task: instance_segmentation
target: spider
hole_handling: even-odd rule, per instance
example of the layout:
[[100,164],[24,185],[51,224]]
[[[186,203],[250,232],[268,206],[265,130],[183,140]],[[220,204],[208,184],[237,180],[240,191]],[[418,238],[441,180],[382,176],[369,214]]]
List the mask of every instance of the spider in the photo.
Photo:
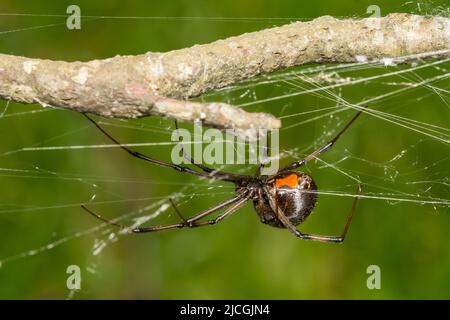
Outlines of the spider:
[[[236,195],[233,197],[187,219],[183,217],[171,199],[169,199],[174,209],[181,221],[177,223],[157,226],[132,228],[131,232],[138,233],[154,232],[172,229],[191,228],[217,224],[234,213],[244,205],[247,201],[252,200],[256,212],[262,223],[279,228],[286,228],[299,238],[303,240],[310,240],[323,242],[340,243],[344,241],[354,214],[361,189],[361,185],[359,184],[350,210],[348,214],[344,229],[340,236],[305,234],[299,231],[296,227],[306,220],[312,212],[317,201],[317,186],[311,176],[295,169],[304,165],[321,154],[331,149],[344,132],[349,128],[360,115],[360,110],[334,138],[304,158],[294,162],[281,169],[274,175],[261,175],[261,170],[264,166],[264,162],[259,166],[254,176],[235,174],[213,169],[195,162],[183,151],[185,157],[197,170],[184,166],[166,162],[152,158],[141,153],[130,149],[122,144],[108,133],[95,121],[86,114],[84,114],[104,135],[132,156],[145,161],[181,172],[211,180],[217,180],[234,183]],[[105,218],[82,205],[81,207],[95,217],[109,224],[122,228],[131,228],[114,222]],[[210,215],[224,208],[228,208],[215,218],[207,221],[201,219]]]

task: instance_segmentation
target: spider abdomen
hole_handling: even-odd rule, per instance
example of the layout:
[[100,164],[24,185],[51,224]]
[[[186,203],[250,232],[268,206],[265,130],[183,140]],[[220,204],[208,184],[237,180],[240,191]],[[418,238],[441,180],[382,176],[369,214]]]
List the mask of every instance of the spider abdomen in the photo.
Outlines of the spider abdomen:
[[276,227],[284,228],[283,223],[277,217],[277,208],[282,211],[292,224],[296,226],[302,223],[311,213],[317,201],[317,187],[312,177],[302,172],[288,171],[279,174],[266,182],[262,190],[263,195],[258,197],[253,201],[255,209],[263,223]]

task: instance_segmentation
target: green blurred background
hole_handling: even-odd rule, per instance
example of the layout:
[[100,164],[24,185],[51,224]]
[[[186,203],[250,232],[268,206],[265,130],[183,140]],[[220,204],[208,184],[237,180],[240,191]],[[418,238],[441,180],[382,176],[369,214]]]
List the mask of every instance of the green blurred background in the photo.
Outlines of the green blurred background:
[[[199,193],[179,200],[180,209],[186,215],[196,213],[233,195],[233,186],[221,183],[213,184],[135,160],[118,149],[87,149],[4,153],[26,147],[80,145],[109,143],[81,115],[67,111],[29,112],[42,107],[11,103],[0,121],[0,243],[0,299],[76,298],[208,299],[212,298],[273,299],[307,299],[450,298],[449,207],[362,198],[348,238],[343,245],[302,242],[286,232],[260,224],[250,203],[229,219],[215,227],[141,235],[122,236],[94,256],[95,246],[108,237],[111,228],[89,231],[101,224],[78,207],[96,194],[96,201],[111,202],[90,206],[112,219],[166,198],[186,186],[185,194]],[[0,16],[0,53],[61,60],[88,60],[128,54],[171,50],[287,23],[291,20],[271,20],[266,18],[311,19],[322,15],[345,16],[366,16],[366,8],[373,4],[380,6],[382,15],[392,12],[416,12],[418,7],[415,1],[236,1],[134,1],[109,1],[1,1],[0,13],[30,13],[34,16]],[[370,116],[363,116],[323,159],[366,182],[365,194],[406,198],[409,194],[448,199],[449,152],[447,144]],[[423,87],[372,106],[386,112],[448,128],[450,117],[447,93]],[[333,118],[324,118],[281,131],[281,150],[310,150],[325,140],[324,132],[344,123],[354,113],[348,110]],[[127,122],[107,120],[109,130],[123,143],[170,141],[172,121],[149,118]],[[310,233],[337,234],[342,230],[351,198],[322,195],[312,217],[300,229]],[[264,111],[283,116],[335,105],[322,97],[307,95],[247,107],[248,111]],[[354,193],[355,182],[318,162],[307,167],[321,189]],[[65,18],[34,15],[64,14],[69,4],[78,4],[85,16],[204,17],[199,19],[111,19],[87,18],[82,21],[82,30],[70,31],[65,28]],[[348,101],[355,102],[396,89],[380,82],[347,87],[340,92]],[[72,296],[66,286],[66,267],[77,264],[82,270],[82,289]],[[260,99],[277,96],[293,89],[288,86],[266,85],[250,91]],[[251,101],[252,97],[238,92],[218,93],[206,98],[238,104]],[[381,266],[382,290],[367,290],[368,265]],[[441,69],[429,68],[407,79],[397,78],[382,81],[419,81],[448,71],[449,63],[440,65]],[[388,72],[402,67],[351,70],[343,76],[359,77]],[[139,149],[160,159],[170,160],[170,145]],[[445,7],[445,1],[420,2],[422,13]],[[148,224],[170,223],[177,219],[170,209]],[[305,115],[282,120],[285,128],[314,116]],[[227,170],[244,170],[251,175],[254,168],[227,166]],[[433,85],[448,91],[447,80]],[[36,252],[29,252],[53,243],[58,245]],[[205,17],[252,18],[258,19],[209,19]],[[390,162],[402,150],[407,150],[402,158]],[[2,101],[0,111],[7,105]]]

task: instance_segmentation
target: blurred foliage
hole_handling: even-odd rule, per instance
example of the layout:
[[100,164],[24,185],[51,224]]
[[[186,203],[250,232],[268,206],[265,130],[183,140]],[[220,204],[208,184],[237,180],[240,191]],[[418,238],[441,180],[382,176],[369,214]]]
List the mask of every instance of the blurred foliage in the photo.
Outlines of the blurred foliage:
[[[387,201],[364,199],[360,203],[347,240],[342,246],[299,241],[288,232],[267,227],[259,222],[250,203],[227,221],[215,227],[122,237],[95,257],[92,253],[95,240],[107,236],[97,232],[73,239],[51,249],[3,263],[0,269],[0,299],[65,298],[70,295],[66,285],[67,265],[79,265],[82,270],[82,289],[73,298],[160,298],[165,299],[254,298],[275,299],[358,298],[450,298],[450,256],[448,252],[450,218],[448,209],[413,203],[391,203]],[[94,227],[100,224],[77,206],[97,194],[99,201],[116,199],[163,198],[179,190],[182,185],[193,184],[195,190],[206,195],[180,201],[180,208],[185,214],[198,212],[232,195],[233,187],[215,182],[211,191],[207,182],[141,162],[116,149],[91,149],[3,153],[25,147],[52,145],[82,145],[108,143],[81,115],[67,111],[51,111],[0,118],[0,167],[24,170],[18,173],[2,169],[0,176],[0,260],[37,248]],[[32,16],[0,16],[0,52],[42,58],[66,60],[88,60],[126,54],[172,50],[282,24],[266,19],[245,20],[175,19],[101,19],[93,16],[115,16],[265,18],[309,19],[324,15],[344,17],[365,15],[366,8],[373,3],[379,5],[382,13],[417,11],[415,1],[325,1],[305,2],[292,0],[270,1],[75,1],[4,1],[0,3],[0,13],[64,14],[68,5],[77,3],[88,18],[83,19],[81,30],[66,30],[64,17]],[[338,161],[346,149],[357,157],[376,163],[383,163],[421,139],[421,135],[370,117],[364,117],[348,132],[336,148],[323,158],[329,162]],[[418,90],[389,100],[388,107],[406,117],[446,127],[450,119],[447,105],[437,95],[418,101],[430,91]],[[337,234],[342,230],[351,199],[323,196],[311,218],[301,228],[307,233]],[[122,142],[169,142],[172,121],[148,118],[128,122],[132,124],[161,129],[147,132],[119,127],[107,127]],[[281,132],[281,148],[286,151],[298,146],[305,148],[314,143],[324,129],[336,123],[325,118]],[[417,167],[424,168],[448,157],[448,146],[431,139],[421,144],[394,166],[401,173],[417,161]],[[321,106],[322,100],[312,95],[302,95],[291,99],[252,106],[247,110],[271,112],[281,116],[286,104],[292,114]],[[320,186],[332,190],[352,183],[317,163],[307,167]],[[115,217],[147,205],[152,201],[131,201],[96,205],[95,209],[109,217]],[[373,264],[381,266],[382,290],[368,290],[366,268]],[[341,167],[350,172],[371,173],[374,177],[385,174],[362,162],[351,159]],[[382,89],[372,86],[370,92],[350,87],[345,89],[345,97],[355,102],[365,97],[379,95]],[[438,164],[420,172],[409,181],[434,180],[438,172],[449,172]],[[164,160],[170,159],[170,145],[141,149]],[[64,179],[68,175],[111,177],[111,181],[96,182],[97,189],[88,180]],[[43,110],[38,106],[30,106],[10,103],[7,114]],[[258,98],[275,96],[283,93],[284,88],[265,86],[258,90]],[[213,99],[243,103],[246,99],[219,93]],[[176,218],[170,210],[151,223],[166,223]],[[436,185],[432,192],[448,199],[448,186]],[[355,77],[378,72],[378,70],[352,71]],[[295,124],[299,118],[287,118],[283,126]],[[117,177],[143,183],[118,182]],[[432,7],[445,6],[445,1],[437,2]],[[344,190],[352,193],[354,184]],[[108,121],[121,125],[128,125],[119,121]],[[41,177],[35,179],[37,169]],[[346,112],[344,120],[352,114]]]

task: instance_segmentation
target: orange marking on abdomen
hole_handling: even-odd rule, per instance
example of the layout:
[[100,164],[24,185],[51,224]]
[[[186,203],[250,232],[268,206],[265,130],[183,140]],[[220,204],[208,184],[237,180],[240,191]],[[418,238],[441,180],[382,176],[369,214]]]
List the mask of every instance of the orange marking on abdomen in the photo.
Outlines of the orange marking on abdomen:
[[298,179],[296,174],[292,174],[290,175],[280,179],[276,179],[276,187],[279,188],[283,186],[287,186],[293,188],[295,188],[298,184]]

